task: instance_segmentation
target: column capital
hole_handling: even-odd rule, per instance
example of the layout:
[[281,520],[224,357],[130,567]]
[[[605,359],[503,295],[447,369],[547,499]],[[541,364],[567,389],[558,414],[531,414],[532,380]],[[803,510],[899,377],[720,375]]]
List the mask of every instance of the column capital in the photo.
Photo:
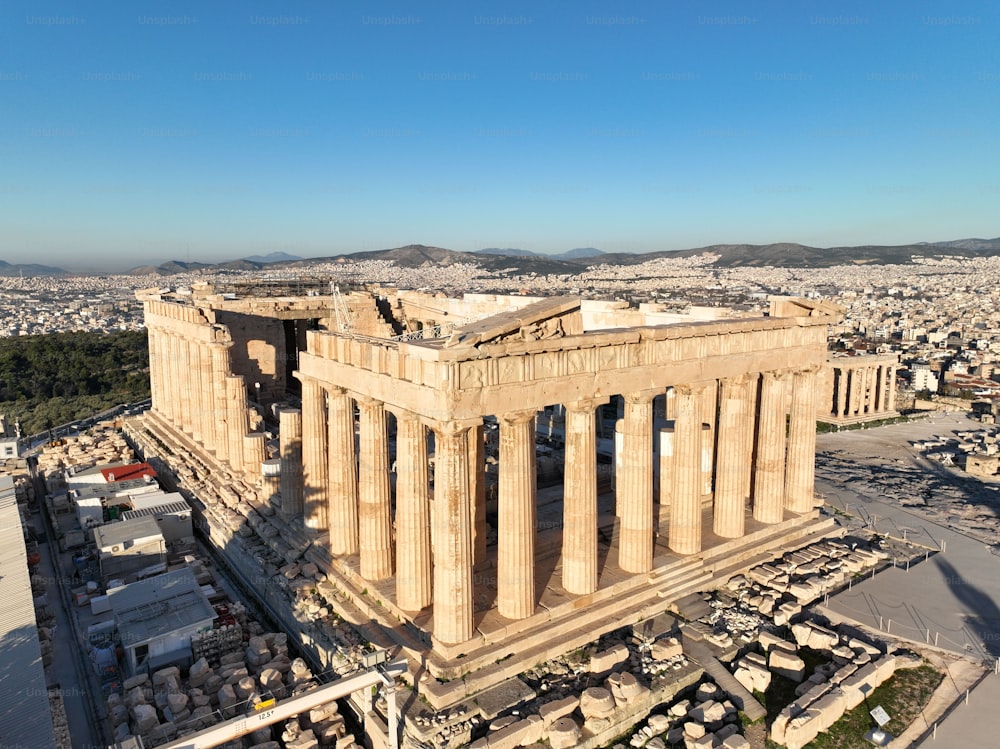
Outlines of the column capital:
[[482,424],[482,419],[464,419],[462,420],[436,421],[431,421],[427,424],[434,432],[445,437],[458,437],[463,435],[470,429]]
[[683,395],[687,396],[699,394],[713,383],[708,381],[698,381],[700,382],[678,384],[673,386],[676,395]]
[[621,395],[627,403],[640,405],[650,403],[657,396],[665,393],[665,388],[655,388],[625,393]]
[[594,411],[598,407],[606,404],[610,402],[610,398],[604,397],[602,398],[595,398],[583,399],[562,404],[567,411],[582,412]]
[[538,412],[534,409],[525,410],[509,412],[500,414],[496,417],[502,422],[512,424],[523,424],[536,418]]

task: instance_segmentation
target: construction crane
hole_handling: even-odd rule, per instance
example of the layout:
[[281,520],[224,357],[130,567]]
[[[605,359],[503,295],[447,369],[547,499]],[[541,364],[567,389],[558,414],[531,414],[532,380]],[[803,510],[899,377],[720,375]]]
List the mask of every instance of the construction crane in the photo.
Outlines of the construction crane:
[[[297,696],[279,701],[267,700],[249,709],[246,713],[212,727],[159,746],[156,749],[211,749],[270,725],[308,711],[316,707],[347,696],[355,692],[380,684],[387,686],[389,749],[398,749],[398,729],[395,699],[395,678],[407,672],[407,664],[404,658],[392,661],[379,663],[366,671],[340,679]],[[140,736],[125,743],[119,742],[108,749],[144,749]],[[385,650],[370,655],[384,657]]]

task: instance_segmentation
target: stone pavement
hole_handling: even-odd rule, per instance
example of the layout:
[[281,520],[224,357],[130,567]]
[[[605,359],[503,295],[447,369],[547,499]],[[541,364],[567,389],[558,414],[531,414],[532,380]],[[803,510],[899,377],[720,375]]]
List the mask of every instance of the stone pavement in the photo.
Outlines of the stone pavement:
[[[1000,560],[983,541],[964,533],[960,527],[942,525],[889,501],[884,501],[876,483],[861,481],[846,482],[817,477],[816,488],[831,507],[864,519],[876,532],[906,538],[931,549],[945,549],[906,569],[890,569],[854,584],[851,589],[830,598],[827,606],[831,611],[897,637],[928,643],[977,659],[992,667],[1000,653]],[[922,746],[937,748],[981,746],[1000,746],[1000,712],[996,708],[1000,694],[1000,677],[991,674],[970,696],[968,705],[959,705],[938,727],[936,739],[928,738]],[[818,452],[841,449],[853,454],[858,462],[864,462],[863,450],[870,447],[873,462],[883,462],[889,454],[897,461],[918,460],[908,441],[921,438],[916,432],[925,431],[929,426],[901,424],[874,430],[863,436],[851,431],[819,436]],[[866,445],[874,437],[879,442]]]

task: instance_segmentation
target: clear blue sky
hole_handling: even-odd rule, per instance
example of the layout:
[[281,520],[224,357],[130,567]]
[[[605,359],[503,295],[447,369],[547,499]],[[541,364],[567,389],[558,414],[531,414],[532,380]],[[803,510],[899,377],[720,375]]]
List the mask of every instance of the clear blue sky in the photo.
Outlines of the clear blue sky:
[[639,252],[730,242],[796,241],[814,245],[885,244],[1000,235],[1000,55],[996,54],[1000,15],[996,2],[545,2],[290,0],[286,2],[29,2],[0,3],[0,260],[73,266],[102,262],[125,267],[173,258],[209,261],[280,250],[308,257],[423,243],[466,251],[495,246],[557,252],[580,246]]

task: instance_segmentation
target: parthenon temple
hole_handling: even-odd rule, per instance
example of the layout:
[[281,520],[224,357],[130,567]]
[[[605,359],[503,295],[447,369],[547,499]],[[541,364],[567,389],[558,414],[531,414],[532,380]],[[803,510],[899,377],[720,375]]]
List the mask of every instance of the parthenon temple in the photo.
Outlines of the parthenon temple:
[[[380,627],[442,680],[467,675],[461,683],[435,687],[469,692],[554,650],[571,648],[612,628],[664,611],[673,599],[755,560],[755,554],[828,529],[813,492],[816,418],[835,401],[822,393],[828,327],[841,310],[817,300],[773,298],[768,316],[739,317],[722,310],[691,316],[653,304],[477,294],[457,298],[391,289],[272,296],[227,294],[205,284],[180,293],[155,290],[140,291],[149,335],[152,407],[144,423],[197,455],[215,472],[251,487],[239,501],[282,524],[285,540],[304,546],[360,617]],[[885,368],[864,387],[869,409],[889,402]],[[856,408],[858,385],[842,408]]]

